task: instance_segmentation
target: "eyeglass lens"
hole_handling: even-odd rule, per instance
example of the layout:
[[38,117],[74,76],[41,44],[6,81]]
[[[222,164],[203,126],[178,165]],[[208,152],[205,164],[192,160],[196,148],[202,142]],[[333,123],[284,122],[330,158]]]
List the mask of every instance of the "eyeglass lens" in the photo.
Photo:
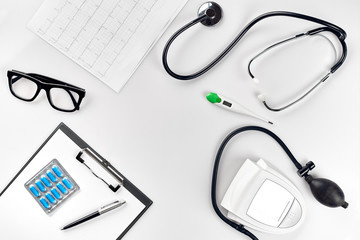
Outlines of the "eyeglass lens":
[[29,100],[33,99],[36,95],[38,90],[38,86],[35,82],[21,76],[12,76],[11,81],[11,88],[13,92],[13,94],[20,98],[25,100]]
[[51,104],[60,109],[69,111],[74,109],[79,99],[79,95],[73,91],[61,88],[58,88],[54,87],[49,90],[49,93]]
[[[70,90],[59,87],[52,86],[47,92],[49,101],[52,106],[58,109],[66,111],[71,111],[75,109],[80,97],[79,94]],[[22,76],[15,75],[11,77],[11,88],[14,95],[19,98],[27,101],[31,101],[35,98],[39,91],[40,86],[36,82],[32,80]]]

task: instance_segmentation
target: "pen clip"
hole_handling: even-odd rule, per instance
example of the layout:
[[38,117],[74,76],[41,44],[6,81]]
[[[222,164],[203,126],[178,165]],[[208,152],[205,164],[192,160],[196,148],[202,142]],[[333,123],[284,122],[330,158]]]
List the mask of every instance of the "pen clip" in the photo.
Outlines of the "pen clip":
[[[83,164],[91,171],[94,176],[101,180],[114,192],[116,192],[123,184],[124,178],[118,174],[115,168],[106,160],[102,158],[97,154],[93,152],[90,148],[84,148],[77,154],[76,158],[79,162]],[[91,157],[96,162],[119,183],[115,186],[112,185],[107,182],[101,177],[97,174],[86,164],[84,159],[82,158],[83,154],[85,154]]]

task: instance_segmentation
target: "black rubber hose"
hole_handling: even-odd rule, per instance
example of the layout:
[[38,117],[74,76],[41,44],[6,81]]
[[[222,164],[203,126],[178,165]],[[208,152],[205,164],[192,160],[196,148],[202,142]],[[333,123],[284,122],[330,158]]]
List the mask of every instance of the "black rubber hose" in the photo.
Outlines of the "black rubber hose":
[[339,40],[343,47],[343,53],[342,57],[332,68],[332,73],[336,71],[340,67],[344,61],[346,57],[346,45],[344,41],[346,37],[346,32],[341,28],[333,24],[323,20],[310,16],[292,12],[282,11],[273,11],[261,15],[254,19],[244,27],[241,31],[229,45],[214,59],[210,63],[200,70],[192,74],[186,75],[181,75],[176,73],[171,70],[169,66],[167,61],[167,57],[168,51],[173,41],[183,32],[192,26],[210,17],[205,14],[197,18],[184,26],[176,32],[172,36],[168,41],[165,46],[163,52],[162,59],[163,65],[166,71],[173,77],[180,80],[190,80],[198,77],[202,75],[208,71],[212,68],[226,56],[232,49],[243,37],[255,24],[262,20],[266,18],[277,16],[285,16],[290,17],[297,18],[320,24],[329,28],[336,32]]

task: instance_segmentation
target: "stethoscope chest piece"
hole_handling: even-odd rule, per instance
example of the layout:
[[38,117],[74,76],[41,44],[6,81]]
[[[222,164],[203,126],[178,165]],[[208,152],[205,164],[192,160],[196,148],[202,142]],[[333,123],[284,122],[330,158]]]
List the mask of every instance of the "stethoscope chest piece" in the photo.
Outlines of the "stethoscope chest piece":
[[207,2],[203,4],[199,7],[198,14],[199,17],[205,15],[206,15],[209,17],[201,21],[202,24],[206,26],[212,26],[216,24],[221,20],[222,16],[222,10],[220,6],[217,3],[213,2]]

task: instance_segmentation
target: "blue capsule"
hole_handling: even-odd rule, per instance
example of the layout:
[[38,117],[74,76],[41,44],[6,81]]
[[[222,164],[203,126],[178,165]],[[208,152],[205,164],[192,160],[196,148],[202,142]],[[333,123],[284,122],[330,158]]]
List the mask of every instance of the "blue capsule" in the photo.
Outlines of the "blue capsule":
[[56,175],[60,178],[63,177],[63,174],[58,166],[54,165],[52,168],[52,169]]
[[64,178],[62,181],[65,186],[70,190],[73,188],[73,184],[71,182],[68,178]]
[[61,199],[61,196],[59,192],[54,188],[53,189],[52,187],[51,192],[55,197],[57,199]]
[[40,180],[38,180],[35,182],[37,186],[41,192],[45,192],[46,188],[45,187]]
[[47,171],[46,173],[48,177],[49,177],[51,181],[55,183],[56,182],[56,178],[51,171]]
[[41,177],[41,181],[48,187],[52,186],[51,185],[50,181],[43,175]]
[[40,200],[41,204],[45,207],[43,208],[49,209],[50,208],[50,204],[44,199],[46,198],[41,197]]
[[46,193],[45,195],[49,202],[53,204],[57,203],[56,202],[55,198],[49,193]]
[[64,186],[60,183],[57,183],[56,185],[59,190],[64,194],[67,194],[68,192]]
[[39,193],[34,185],[30,185],[29,190],[30,188],[30,190],[33,194],[35,197],[39,197],[40,195],[40,193]]

